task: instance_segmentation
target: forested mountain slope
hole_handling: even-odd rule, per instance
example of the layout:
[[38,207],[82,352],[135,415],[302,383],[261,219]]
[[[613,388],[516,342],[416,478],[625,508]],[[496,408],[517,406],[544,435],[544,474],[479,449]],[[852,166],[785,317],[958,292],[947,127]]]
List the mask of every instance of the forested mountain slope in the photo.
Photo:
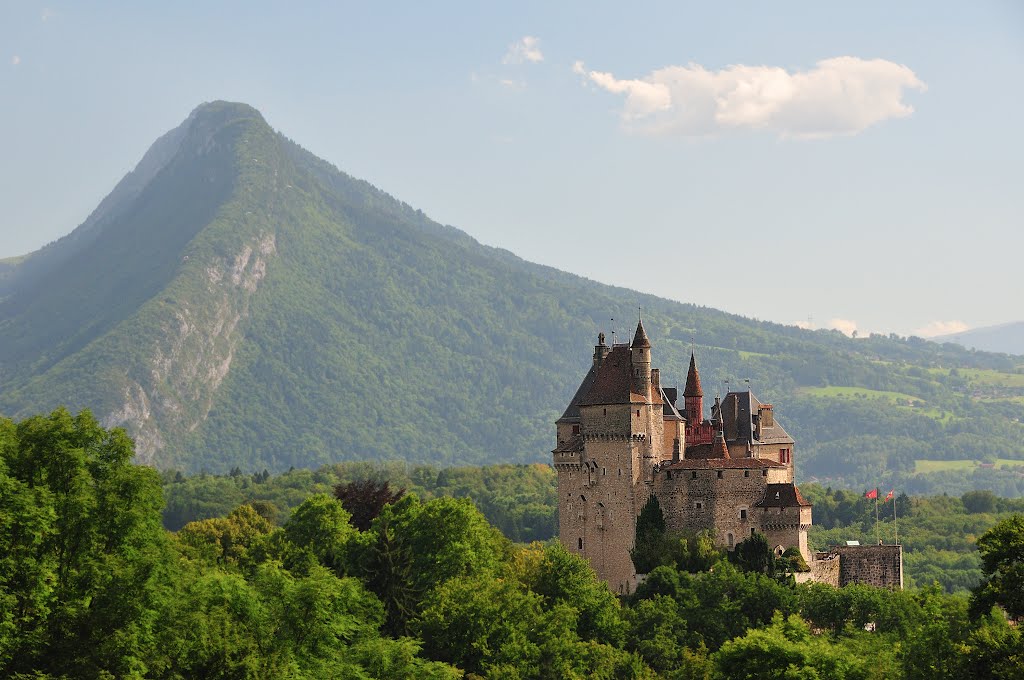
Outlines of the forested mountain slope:
[[281,470],[343,460],[390,459],[436,464],[547,461],[555,420],[585,373],[598,330],[610,331],[608,318],[630,318],[640,303],[665,384],[682,381],[693,336],[707,392],[747,379],[796,437],[799,475],[841,478],[851,485],[914,473],[915,459],[1024,458],[1024,371],[1018,358],[893,337],[847,338],[835,332],[801,330],[635,293],[523,261],[506,251],[490,248],[323,162],[271,129],[256,110],[244,105],[219,102],[200,106],[179,128],[165,135],[84,224],[62,240],[0,268],[0,413],[17,417],[57,407],[90,408],[108,425],[124,425],[137,440],[140,459],[160,466],[194,470]]

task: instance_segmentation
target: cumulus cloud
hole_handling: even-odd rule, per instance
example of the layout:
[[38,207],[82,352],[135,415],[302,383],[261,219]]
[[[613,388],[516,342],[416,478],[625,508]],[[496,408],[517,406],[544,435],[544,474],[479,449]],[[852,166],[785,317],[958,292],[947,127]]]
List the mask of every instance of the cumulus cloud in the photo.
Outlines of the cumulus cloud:
[[948,321],[936,320],[914,330],[915,335],[926,338],[946,335],[950,335],[966,331],[970,327],[965,323],[958,320],[952,320]]
[[17,55],[13,55],[11,58],[11,64],[14,66],[18,66],[21,62],[21,58]]
[[839,318],[834,318],[829,320],[826,326],[827,328],[837,330],[848,336],[852,336],[858,331],[856,321]]
[[700,136],[739,130],[767,130],[785,137],[820,137],[855,134],[878,122],[911,115],[914,108],[902,100],[906,90],[926,91],[926,86],[908,66],[881,59],[864,60],[856,57],[842,56],[819,61],[812,70],[790,72],[780,67],[732,65],[713,72],[694,62],[686,66],[666,66],[638,79],[621,79],[608,72],[588,70],[581,61],[574,62],[573,71],[600,88],[626,97],[621,117],[629,128],[652,134],[687,136]]
[[539,63],[543,61],[544,57],[540,47],[540,39],[534,36],[525,36],[510,45],[502,60],[503,64]]
[[[857,321],[839,318],[833,318],[824,324],[824,329],[838,330],[848,336],[852,337],[854,333],[859,332],[857,326]],[[813,330],[815,325],[809,320],[805,321],[799,321],[794,324],[796,327],[807,330]]]

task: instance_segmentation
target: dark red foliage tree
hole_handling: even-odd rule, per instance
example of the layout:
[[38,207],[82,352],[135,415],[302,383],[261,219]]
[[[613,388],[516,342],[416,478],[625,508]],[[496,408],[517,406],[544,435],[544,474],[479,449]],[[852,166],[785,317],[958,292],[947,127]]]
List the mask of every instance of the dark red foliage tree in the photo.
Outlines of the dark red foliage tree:
[[369,479],[364,479],[337,485],[334,490],[334,494],[351,516],[350,524],[361,532],[369,529],[372,522],[380,513],[384,506],[396,502],[406,493],[404,488],[393,491],[389,488],[389,481],[381,482]]

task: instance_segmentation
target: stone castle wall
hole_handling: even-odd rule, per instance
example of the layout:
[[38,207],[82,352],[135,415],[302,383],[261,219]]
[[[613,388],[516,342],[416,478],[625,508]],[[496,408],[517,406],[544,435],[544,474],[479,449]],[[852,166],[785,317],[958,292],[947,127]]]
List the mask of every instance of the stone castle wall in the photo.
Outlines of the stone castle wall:
[[833,548],[828,552],[839,556],[840,570],[838,586],[843,586],[854,583],[859,583],[894,589],[903,589],[902,545],[879,545],[877,546],[839,546]]
[[804,574],[797,574],[796,581],[800,583],[809,581],[813,581],[827,584],[836,587],[840,587],[840,565],[841,559],[839,555],[834,553],[819,553],[814,560],[808,563],[811,571]]

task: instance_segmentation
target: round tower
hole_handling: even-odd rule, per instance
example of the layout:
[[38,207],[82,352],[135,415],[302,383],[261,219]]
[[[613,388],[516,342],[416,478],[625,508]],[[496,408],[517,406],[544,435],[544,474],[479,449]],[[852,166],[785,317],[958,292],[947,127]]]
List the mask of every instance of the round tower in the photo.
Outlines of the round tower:
[[646,397],[647,401],[651,401],[651,344],[640,319],[631,346],[631,359],[633,371],[633,391]]

